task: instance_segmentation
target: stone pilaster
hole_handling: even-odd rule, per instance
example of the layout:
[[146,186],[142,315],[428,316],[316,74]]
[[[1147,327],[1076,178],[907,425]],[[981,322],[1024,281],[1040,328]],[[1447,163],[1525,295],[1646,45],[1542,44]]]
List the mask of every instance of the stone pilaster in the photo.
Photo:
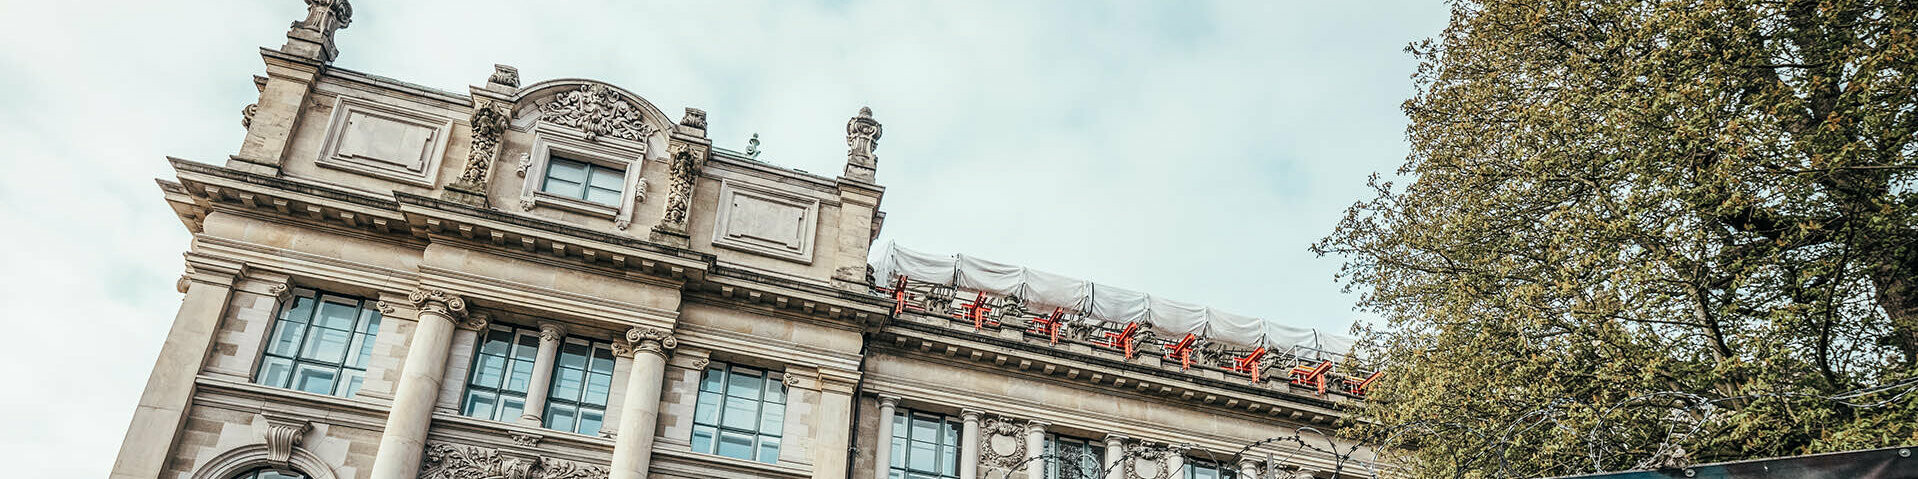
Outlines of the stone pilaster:
[[544,411],[548,398],[558,351],[566,335],[566,331],[561,324],[550,322],[539,322],[539,344],[532,376],[523,413],[518,419],[521,424],[538,427],[543,425]]
[[650,464],[651,449],[654,442],[667,353],[677,346],[677,339],[668,331],[643,327],[635,327],[627,331],[625,339],[632,347],[633,369],[630,375],[615,438],[610,479],[643,479],[647,477]]
[[1127,439],[1124,435],[1108,434],[1104,439],[1104,459],[1102,463],[1105,470],[1105,479],[1123,479],[1123,468],[1119,463],[1124,459],[1124,453]]
[[965,409],[961,411],[962,423],[962,428],[959,475],[960,479],[978,479],[981,412],[970,409]]
[[872,442],[874,449],[874,473],[871,479],[888,479],[891,460],[894,419],[897,413],[896,408],[901,397],[890,395],[878,395],[877,438]]
[[374,479],[411,479],[417,473],[432,412],[443,384],[448,356],[454,331],[467,317],[464,299],[437,288],[415,290],[408,299],[419,311],[418,324],[413,335],[377,451],[370,477]]
[[851,418],[854,391],[858,378],[858,372],[821,368],[819,372],[820,398],[812,426],[813,435],[810,450],[813,456],[813,477],[817,479],[844,479],[848,477],[848,453],[852,428]]
[[194,376],[201,370],[218,326],[227,309],[234,283],[244,268],[242,264],[189,254],[187,270],[177,285],[185,296],[138,403],[135,413],[110,474],[113,479],[152,478],[160,475],[165,464],[169,447],[180,434],[194,386]]

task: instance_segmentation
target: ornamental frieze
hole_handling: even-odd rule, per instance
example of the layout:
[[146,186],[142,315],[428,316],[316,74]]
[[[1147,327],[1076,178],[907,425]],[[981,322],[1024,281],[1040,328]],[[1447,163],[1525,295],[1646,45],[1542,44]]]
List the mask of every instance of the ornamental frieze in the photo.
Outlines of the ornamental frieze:
[[518,479],[603,479],[609,476],[610,468],[603,466],[541,456],[516,454],[478,446],[431,441],[425,445],[419,479],[460,479],[483,478]]
[[653,127],[645,123],[640,108],[607,86],[596,84],[589,84],[554,95],[551,100],[541,107],[542,121],[581,130],[589,141],[605,136],[639,142],[643,142],[656,131]]

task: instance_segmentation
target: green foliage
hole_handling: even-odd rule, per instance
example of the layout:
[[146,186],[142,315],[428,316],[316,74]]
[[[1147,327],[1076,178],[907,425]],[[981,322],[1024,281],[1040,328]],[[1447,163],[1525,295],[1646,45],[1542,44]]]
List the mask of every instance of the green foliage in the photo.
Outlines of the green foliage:
[[[1670,436],[1698,463],[1918,443],[1918,399],[1861,409],[1815,398],[1918,376],[1918,3],[1853,1],[1486,1],[1455,3],[1451,23],[1440,37],[1408,48],[1421,60],[1415,97],[1405,102],[1411,151],[1397,186],[1374,177],[1375,198],[1358,203],[1314,252],[1345,257],[1342,277],[1387,324],[1368,334],[1364,348],[1386,364],[1387,374],[1358,415],[1374,435],[1421,423],[1433,432],[1397,435],[1399,460],[1412,475],[1434,477],[1546,476],[1634,467]],[[1696,435],[1674,434],[1688,419],[1671,413],[1677,397],[1629,398],[1673,390],[1719,400],[1715,415]]]

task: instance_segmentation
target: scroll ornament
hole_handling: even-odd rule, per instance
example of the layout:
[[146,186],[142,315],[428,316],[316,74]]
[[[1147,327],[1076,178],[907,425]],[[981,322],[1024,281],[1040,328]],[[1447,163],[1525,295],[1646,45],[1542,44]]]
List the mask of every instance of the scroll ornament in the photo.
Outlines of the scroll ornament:
[[409,301],[413,303],[420,312],[438,314],[457,320],[465,316],[466,308],[464,299],[436,288],[417,289],[409,295]]
[[601,135],[633,141],[642,142],[655,132],[654,128],[644,122],[640,109],[625,98],[605,85],[590,84],[554,95],[540,110],[544,121],[581,130],[589,141],[597,140]]
[[633,327],[626,332],[625,339],[633,348],[637,352],[648,352],[662,355],[667,351],[674,349],[677,345],[677,338],[669,332],[658,329],[642,327]]
[[488,179],[489,172],[497,154],[500,143],[507,124],[507,106],[494,102],[488,101],[477,105],[470,120],[471,136],[468,160],[456,184],[468,189],[483,191]]
[[691,197],[702,164],[704,153],[703,149],[685,145],[677,145],[672,152],[670,178],[671,182],[668,188],[666,210],[660,221],[661,228],[673,232],[685,232]]

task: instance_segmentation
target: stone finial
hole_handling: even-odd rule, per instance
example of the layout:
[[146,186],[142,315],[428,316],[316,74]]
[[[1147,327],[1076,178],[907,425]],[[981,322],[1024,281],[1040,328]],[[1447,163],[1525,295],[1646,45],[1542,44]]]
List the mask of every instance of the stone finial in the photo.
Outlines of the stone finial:
[[337,58],[338,53],[334,43],[334,35],[337,30],[347,28],[352,21],[352,8],[348,0],[305,0],[309,10],[305,19],[293,22],[287,34],[288,41],[282,48],[282,52],[303,57],[325,63],[329,63]]
[[707,129],[707,113],[702,109],[687,107],[681,120],[680,125],[701,130]]
[[849,147],[847,164],[844,175],[849,178],[872,183],[875,179],[877,160],[875,152],[883,132],[882,124],[873,119],[870,107],[862,107],[857,116],[850,119],[847,125],[847,142]]
[[761,143],[758,133],[753,133],[750,139],[749,139],[745,153],[748,157],[755,159],[760,155],[761,151],[759,147]]
[[515,67],[509,65],[499,64],[495,64],[495,70],[489,78],[489,83],[516,88],[520,85],[519,73]]

